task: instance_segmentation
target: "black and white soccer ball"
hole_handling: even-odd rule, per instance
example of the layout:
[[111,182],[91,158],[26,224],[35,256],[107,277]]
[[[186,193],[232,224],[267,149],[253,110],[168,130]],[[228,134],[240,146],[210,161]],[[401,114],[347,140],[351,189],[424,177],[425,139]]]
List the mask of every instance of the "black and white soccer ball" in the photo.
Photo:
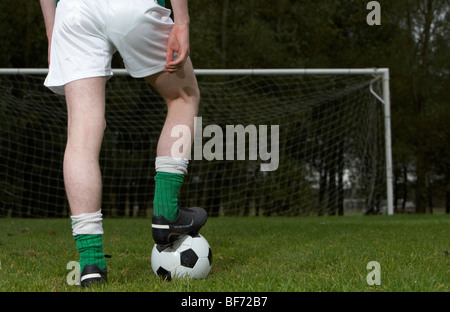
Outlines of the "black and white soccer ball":
[[182,236],[172,244],[164,249],[155,244],[152,251],[151,260],[152,269],[155,274],[168,280],[174,279],[187,278],[199,279],[208,277],[212,264],[212,251],[208,242],[201,234],[196,233]]

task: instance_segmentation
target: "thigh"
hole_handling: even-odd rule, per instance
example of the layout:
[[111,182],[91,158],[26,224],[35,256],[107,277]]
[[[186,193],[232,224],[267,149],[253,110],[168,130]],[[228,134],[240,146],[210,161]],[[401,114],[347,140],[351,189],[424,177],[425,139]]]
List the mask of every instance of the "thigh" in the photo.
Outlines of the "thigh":
[[105,118],[105,93],[106,77],[97,77],[93,78],[81,79],[66,84],[65,88],[68,116],[68,135],[70,142],[80,147],[99,150],[103,136],[103,133],[106,125]]
[[188,58],[184,65],[183,69],[170,74],[163,72],[149,76],[145,78],[161,95],[167,102],[180,98],[182,98],[188,101],[190,99],[199,102],[200,94],[196,77],[190,58]]

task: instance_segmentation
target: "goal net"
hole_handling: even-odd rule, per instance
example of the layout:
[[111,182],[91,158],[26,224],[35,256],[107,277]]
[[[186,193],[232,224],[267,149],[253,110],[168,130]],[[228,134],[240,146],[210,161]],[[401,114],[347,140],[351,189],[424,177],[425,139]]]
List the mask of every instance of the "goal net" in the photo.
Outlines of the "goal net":
[[[278,70],[211,70],[197,70],[197,74],[201,95],[200,109],[189,172],[180,192],[180,201],[183,206],[203,206],[211,216],[283,216],[362,213],[385,213],[389,195],[389,152],[390,139],[389,118],[383,81],[383,71],[371,70]],[[64,188],[62,163],[66,140],[66,113],[65,98],[54,94],[44,87],[45,71],[21,70],[4,70],[0,77],[0,216],[29,217],[64,217],[70,214]],[[102,211],[105,216],[152,216],[156,146],[167,112],[164,101],[145,81],[131,78],[122,70],[117,70],[115,76],[107,84],[106,114],[107,126],[104,136],[100,158],[103,180]]]

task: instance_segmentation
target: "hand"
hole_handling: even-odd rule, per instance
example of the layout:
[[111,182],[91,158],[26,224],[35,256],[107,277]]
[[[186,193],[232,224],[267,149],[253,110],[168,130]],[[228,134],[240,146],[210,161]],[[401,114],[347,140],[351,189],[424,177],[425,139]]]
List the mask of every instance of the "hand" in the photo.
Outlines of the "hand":
[[[167,45],[167,50],[166,63],[164,67],[164,71],[170,74],[182,69],[188,57],[190,52],[189,47],[189,24],[177,24],[175,23],[169,35]],[[174,61],[174,53],[177,52],[177,57]]]

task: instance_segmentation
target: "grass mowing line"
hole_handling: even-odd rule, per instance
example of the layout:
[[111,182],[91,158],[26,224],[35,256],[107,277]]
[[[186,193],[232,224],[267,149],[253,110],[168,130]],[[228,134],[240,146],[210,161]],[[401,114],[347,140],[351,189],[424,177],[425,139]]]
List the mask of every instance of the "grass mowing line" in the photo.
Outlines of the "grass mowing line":
[[[447,215],[405,216],[398,215],[390,217],[381,216],[373,217],[352,216],[348,217],[260,218],[210,218],[201,233],[208,239],[213,251],[213,266],[210,276],[204,280],[179,280],[168,283],[153,276],[150,265],[151,249],[153,245],[149,219],[104,219],[104,252],[114,256],[108,260],[109,284],[88,291],[190,291],[214,291],[218,292],[251,291],[297,292],[306,291],[449,291],[450,277],[448,251],[450,247],[449,237],[450,219]],[[70,271],[66,268],[68,261],[79,260],[68,220],[0,219],[0,291],[84,291],[78,287],[67,285],[66,278]],[[380,263],[381,286],[369,286],[365,278],[370,272],[366,267],[371,260]]]

